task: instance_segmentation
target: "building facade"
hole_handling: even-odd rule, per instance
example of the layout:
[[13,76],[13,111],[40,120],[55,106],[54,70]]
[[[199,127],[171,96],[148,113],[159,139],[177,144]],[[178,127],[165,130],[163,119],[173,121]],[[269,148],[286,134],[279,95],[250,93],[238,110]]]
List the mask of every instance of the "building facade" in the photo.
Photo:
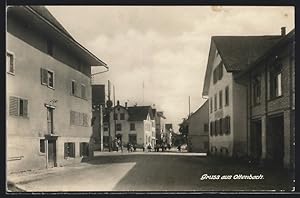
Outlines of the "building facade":
[[210,137],[209,135],[210,153],[212,154],[238,157],[247,156],[248,152],[247,109],[247,90],[246,86],[235,81],[233,75],[242,71],[244,71],[247,66],[252,63],[274,45],[282,36],[216,36],[212,37],[204,83],[203,91],[202,95],[209,98],[209,113]]
[[6,39],[7,43],[6,66],[6,102],[7,166],[7,171],[11,172],[59,166],[81,160],[81,158],[89,154],[89,146],[92,129],[90,124],[91,114],[91,101],[90,66],[108,66],[74,40],[71,36],[56,20],[45,7],[37,6],[16,6],[7,8],[7,30]]
[[116,106],[112,110],[110,114],[110,126],[108,128],[108,123],[104,123],[104,143],[106,144],[109,140],[109,133],[108,131],[110,127],[111,136],[112,141],[116,136],[121,137],[122,144],[124,146],[130,143],[134,144],[141,148],[150,145],[153,149],[155,145],[155,122],[151,106],[139,106],[127,107],[127,104],[125,102],[125,106],[121,106],[118,101]]
[[285,36],[274,46],[255,62],[246,70],[235,77],[236,81],[246,84],[248,99],[247,110],[248,132],[248,137],[249,141],[248,145],[249,155],[253,160],[269,162],[273,164],[290,168],[294,168],[294,154],[295,116],[295,54],[294,50],[295,44],[295,30],[293,30]]
[[208,152],[209,144],[209,112],[209,104],[208,99],[200,108],[187,119],[188,127],[188,146],[189,152]]

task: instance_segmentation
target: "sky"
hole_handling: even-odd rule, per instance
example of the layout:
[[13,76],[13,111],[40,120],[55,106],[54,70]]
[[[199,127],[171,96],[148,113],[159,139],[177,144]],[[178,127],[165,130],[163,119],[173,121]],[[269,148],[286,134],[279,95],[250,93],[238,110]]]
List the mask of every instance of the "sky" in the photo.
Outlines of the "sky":
[[[282,27],[286,27],[287,33],[294,28],[294,7],[267,7],[233,6],[229,7],[223,6],[46,6],[53,15],[77,41],[109,66],[109,71],[93,77],[93,84],[106,84],[110,80],[113,94],[113,85],[115,89],[115,99],[120,101],[121,106],[127,101],[128,106],[137,105],[152,105],[159,111],[163,111],[166,118],[166,123],[172,123],[175,130],[178,130],[178,124],[189,114],[189,105],[188,100],[190,95],[190,111],[194,112],[206,101],[202,96],[202,92],[207,63],[209,49],[212,36],[267,35],[279,35]],[[92,68],[92,73],[103,71],[103,67]]]

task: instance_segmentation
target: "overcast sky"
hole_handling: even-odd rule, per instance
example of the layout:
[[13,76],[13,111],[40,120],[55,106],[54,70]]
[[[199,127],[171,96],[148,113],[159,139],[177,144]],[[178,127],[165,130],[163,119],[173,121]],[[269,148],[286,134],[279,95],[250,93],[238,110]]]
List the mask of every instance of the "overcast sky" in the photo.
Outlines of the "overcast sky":
[[[95,84],[106,84],[109,79],[115,87],[116,98],[123,105],[127,101],[130,106],[135,104],[142,105],[154,105],[158,110],[163,111],[169,123],[176,127],[188,113],[188,97],[191,96],[191,112],[195,112],[205,101],[202,97],[202,91],[203,87],[211,36],[220,35],[278,35],[282,26],[286,27],[288,32],[294,28],[294,7],[246,7],[176,6],[133,6],[129,7],[121,6],[46,6],[50,11],[74,38],[109,66],[109,72],[95,76],[93,80]],[[144,95],[143,92],[143,81],[144,83]],[[92,71],[97,72],[99,68]]]

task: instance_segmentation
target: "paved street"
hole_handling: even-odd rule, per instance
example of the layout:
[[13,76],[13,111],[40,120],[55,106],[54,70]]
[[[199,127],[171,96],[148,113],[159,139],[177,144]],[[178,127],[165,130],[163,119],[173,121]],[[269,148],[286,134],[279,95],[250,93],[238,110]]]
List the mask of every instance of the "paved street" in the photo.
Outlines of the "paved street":
[[[142,154],[135,154],[127,155],[117,154],[96,156],[94,160],[68,167],[57,168],[59,171],[48,172],[48,174],[33,179],[21,180],[17,181],[17,177],[14,178],[14,182],[20,187],[28,191],[125,191],[218,191],[223,190],[227,191],[246,190],[291,190],[292,188],[288,181],[287,174],[283,171],[274,170],[269,168],[264,169],[255,167],[245,163],[238,163],[228,159],[225,160],[202,156],[188,156],[180,153],[171,155],[154,153],[146,153]],[[219,179],[211,180],[201,180],[202,174],[215,175],[233,175],[237,174],[250,175],[263,175],[263,179],[255,180],[235,179],[223,180]]]

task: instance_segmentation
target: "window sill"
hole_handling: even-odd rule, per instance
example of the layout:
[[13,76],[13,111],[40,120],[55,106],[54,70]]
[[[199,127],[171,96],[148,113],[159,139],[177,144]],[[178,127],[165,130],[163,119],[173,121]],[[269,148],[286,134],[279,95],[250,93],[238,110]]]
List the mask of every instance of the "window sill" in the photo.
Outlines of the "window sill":
[[82,98],[84,97],[77,96],[73,94],[70,95],[73,96],[76,98],[82,99],[88,101],[88,99],[86,98]]
[[257,104],[253,104],[252,107],[256,107],[261,105],[261,103],[255,103]]
[[6,72],[9,74],[15,76],[15,73],[11,72]]
[[278,96],[268,99],[268,102],[270,102],[278,99],[283,97],[283,95],[279,95],[281,96]]
[[39,152],[39,156],[46,156],[46,153],[43,153]]

